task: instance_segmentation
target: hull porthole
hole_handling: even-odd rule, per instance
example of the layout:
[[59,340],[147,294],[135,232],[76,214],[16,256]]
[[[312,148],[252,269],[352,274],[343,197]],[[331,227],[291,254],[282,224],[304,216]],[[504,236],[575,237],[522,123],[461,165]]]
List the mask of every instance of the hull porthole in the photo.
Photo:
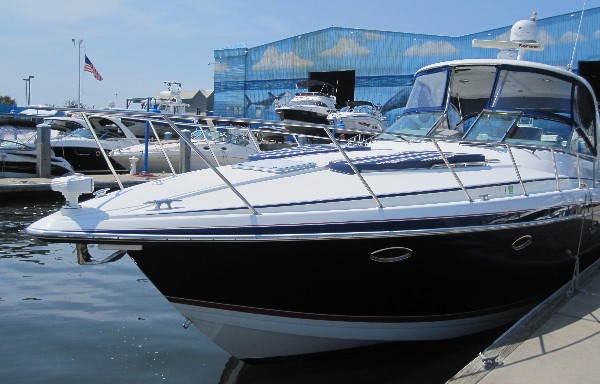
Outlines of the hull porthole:
[[412,256],[413,250],[403,247],[391,247],[378,250],[371,253],[370,259],[376,262],[387,263],[400,261],[408,259]]
[[528,235],[526,235],[519,238],[512,243],[512,248],[517,251],[522,250],[529,246],[532,242],[532,236]]

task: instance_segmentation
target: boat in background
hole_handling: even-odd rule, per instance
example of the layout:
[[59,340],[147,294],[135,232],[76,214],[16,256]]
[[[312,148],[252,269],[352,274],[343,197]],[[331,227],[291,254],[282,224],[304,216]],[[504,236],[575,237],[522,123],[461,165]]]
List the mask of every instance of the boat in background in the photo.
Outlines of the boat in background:
[[[172,115],[183,115],[187,114],[186,109],[190,105],[182,101],[181,92],[181,82],[173,81],[164,81],[163,83],[167,86],[167,90],[159,92],[157,96],[149,98],[129,98],[126,102],[126,107],[128,110],[135,104],[139,104],[139,110],[146,111],[150,111]],[[140,120],[130,119],[123,117],[123,121],[137,138],[145,138],[147,130],[145,122]],[[167,137],[174,134],[171,128],[165,123],[156,122],[154,128],[159,137],[162,140],[167,132]]]
[[[192,141],[200,151],[216,165],[228,165],[247,161],[250,155],[255,154],[260,151],[248,137],[248,131],[244,134],[240,132],[236,133],[229,132],[228,127],[212,127],[204,126],[192,131]],[[180,140],[171,140],[153,141],[148,144],[147,157],[147,171],[158,173],[163,172],[170,173],[174,171],[179,173],[181,155]],[[130,167],[132,159],[143,160],[145,155],[145,144],[137,144],[135,145],[116,149],[110,152],[109,156],[121,166],[126,168]],[[195,152],[191,150],[190,170],[196,170],[208,168],[206,162]],[[230,127],[231,130],[240,130],[240,127]]]
[[383,131],[385,127],[386,119],[381,112],[381,108],[368,101],[348,101],[347,106],[337,111],[331,112],[327,117],[328,123],[334,126],[359,132],[362,131],[367,131],[372,134],[375,131]]
[[[90,129],[93,129],[98,138],[103,151],[108,155],[110,151],[140,143],[140,139],[136,137],[121,121],[119,117],[114,116],[96,115],[89,116],[90,127],[84,119],[74,115],[69,117],[54,117],[43,120],[42,124],[53,130],[54,134],[51,135],[51,148],[56,154],[69,162],[76,172],[86,174],[101,174],[111,172],[110,168]],[[118,171],[123,172],[128,171],[130,167],[124,167],[111,160],[111,165]]]
[[[0,138],[0,178],[32,178],[37,177],[37,149],[33,146],[15,141]],[[74,171],[70,164],[63,158],[55,156],[52,152],[50,162],[50,171],[52,176],[63,176],[73,174]]]
[[[307,91],[298,91],[288,104],[275,108],[275,111],[282,121],[296,121],[319,124],[328,124],[327,117],[331,112],[336,110],[336,104],[335,87],[328,83],[315,80],[306,80],[297,83],[297,88],[307,89]],[[292,128],[289,132],[294,133],[310,135],[323,136],[322,130],[316,129],[298,129]]]
[[[366,145],[341,146],[335,139],[332,144],[296,147],[257,154],[249,162],[186,173],[142,184],[79,203],[75,194],[93,190],[88,178],[64,178],[53,185],[67,197],[67,204],[59,211],[30,225],[26,232],[42,241],[76,243],[80,260],[89,260],[88,244],[97,244],[116,251],[110,261],[127,252],[150,281],[191,323],[230,354],[241,359],[269,358],[337,350],[393,341],[439,340],[461,337],[511,324],[570,280],[599,257],[600,242],[600,199],[597,134],[600,130],[598,104],[590,84],[581,77],[562,68],[521,60],[493,59],[466,59],[432,64],[418,71],[404,112],[398,120]],[[538,50],[539,43],[511,41],[503,46]],[[521,20],[512,29],[535,30],[535,20]]]

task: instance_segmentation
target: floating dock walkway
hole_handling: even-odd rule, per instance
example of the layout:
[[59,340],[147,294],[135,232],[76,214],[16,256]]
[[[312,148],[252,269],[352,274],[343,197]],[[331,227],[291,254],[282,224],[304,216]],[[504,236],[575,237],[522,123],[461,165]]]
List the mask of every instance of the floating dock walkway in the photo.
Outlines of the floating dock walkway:
[[494,383],[527,384],[535,383],[554,384],[572,383],[583,384],[600,383],[600,260],[581,273],[579,279],[564,286],[513,326],[480,355],[447,382],[447,384],[490,384]]

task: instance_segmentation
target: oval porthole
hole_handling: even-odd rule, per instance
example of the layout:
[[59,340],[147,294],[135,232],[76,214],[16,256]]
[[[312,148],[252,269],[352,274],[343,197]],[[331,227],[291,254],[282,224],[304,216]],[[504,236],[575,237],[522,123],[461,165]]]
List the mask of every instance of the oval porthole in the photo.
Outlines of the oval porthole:
[[391,247],[378,250],[371,253],[370,259],[376,262],[387,263],[400,261],[408,259],[412,256],[413,250],[403,247]]
[[519,238],[512,243],[512,248],[517,251],[521,250],[529,246],[532,242],[532,236],[528,235],[526,235]]

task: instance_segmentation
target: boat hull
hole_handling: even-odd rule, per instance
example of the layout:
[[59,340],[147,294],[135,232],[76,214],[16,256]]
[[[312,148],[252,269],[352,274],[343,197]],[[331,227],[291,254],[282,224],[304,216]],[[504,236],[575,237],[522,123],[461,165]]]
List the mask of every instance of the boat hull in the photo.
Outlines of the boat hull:
[[[70,163],[76,172],[87,174],[109,173],[112,171],[107,164],[105,158],[98,148],[86,147],[77,147],[55,146],[53,149],[57,156],[63,157],[65,159]],[[127,169],[113,160],[109,158],[113,167],[117,171],[122,172],[127,171]],[[109,152],[108,149],[106,152],[108,157]]]
[[[142,251],[129,251],[140,268],[163,294],[172,303],[203,332],[237,358],[259,358],[320,352],[391,341],[449,339],[508,325],[569,280],[573,272],[582,222],[581,218],[542,225],[493,230],[487,232],[387,238],[253,242],[205,242],[159,245],[146,244]],[[596,246],[597,236],[589,234],[592,223],[585,223],[580,251],[584,267]]]

